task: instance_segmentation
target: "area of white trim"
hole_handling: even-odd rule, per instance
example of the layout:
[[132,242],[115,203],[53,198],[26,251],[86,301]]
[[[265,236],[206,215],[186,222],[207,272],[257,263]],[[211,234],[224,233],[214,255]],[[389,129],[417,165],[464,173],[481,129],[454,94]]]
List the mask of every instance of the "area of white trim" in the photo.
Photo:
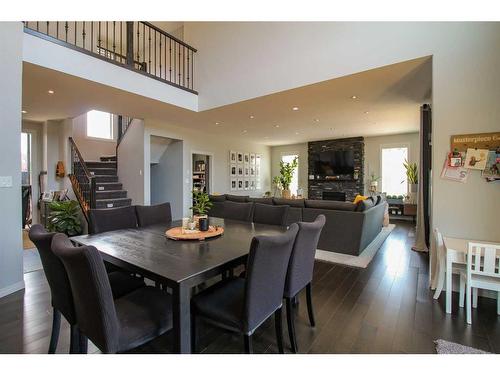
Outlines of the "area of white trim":
[[19,282],[11,285],[5,288],[1,289],[0,290],[0,298],[1,298],[8,295],[18,291],[25,288],[25,284],[23,279],[22,281]]
[[395,227],[395,224],[390,224],[386,227],[383,227],[381,231],[369,245],[361,252],[359,256],[356,256],[345,254],[328,251],[317,249],[315,257],[316,259],[338,264],[359,268],[366,268],[369,264],[385,240]]

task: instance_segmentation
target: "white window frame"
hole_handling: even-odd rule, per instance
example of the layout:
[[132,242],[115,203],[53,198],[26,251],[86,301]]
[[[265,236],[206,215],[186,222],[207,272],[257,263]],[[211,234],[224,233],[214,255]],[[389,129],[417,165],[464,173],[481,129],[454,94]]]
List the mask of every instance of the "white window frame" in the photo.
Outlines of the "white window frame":
[[[410,147],[410,143],[404,142],[400,143],[397,143],[381,144],[379,150],[379,155],[380,177],[380,188],[383,193],[384,188],[383,183],[383,172],[382,151],[383,149],[392,148],[407,148],[407,158],[409,162],[410,160],[411,151]],[[406,194],[404,195],[408,195],[408,184],[406,184]],[[389,195],[391,193],[385,192]]]
[[[114,114],[103,111],[97,110],[93,110],[89,111],[85,114],[85,135],[87,139],[92,140],[96,140],[106,142],[116,142],[114,128]],[[88,113],[92,111],[94,111],[105,113],[108,113],[110,116],[110,130],[111,138],[104,138],[92,136],[88,135]]]

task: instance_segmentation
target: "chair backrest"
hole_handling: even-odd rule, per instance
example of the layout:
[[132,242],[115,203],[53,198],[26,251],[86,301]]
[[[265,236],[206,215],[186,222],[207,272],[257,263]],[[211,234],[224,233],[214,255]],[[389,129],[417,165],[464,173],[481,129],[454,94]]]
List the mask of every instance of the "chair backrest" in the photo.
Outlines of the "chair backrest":
[[127,207],[122,207],[106,209],[91,209],[89,216],[90,220],[89,227],[89,233],[94,234],[121,229],[136,228],[137,226],[136,210],[134,206],[125,206]]
[[438,228],[435,228],[434,231],[435,248],[437,256],[438,261],[440,261],[443,257],[444,259],[444,243],[442,235]]
[[41,260],[44,272],[51,291],[52,302],[52,306],[62,314],[71,325],[75,324],[76,320],[70,283],[66,271],[62,262],[52,251],[51,244],[55,233],[47,232],[41,224],[34,224],[29,231],[29,238],[34,243],[38,250]]
[[53,239],[52,246],[53,251],[61,260],[67,272],[71,287],[76,314],[78,327],[100,350],[106,353],[115,353],[119,347],[119,332],[120,328],[116,312],[110,284],[103,261],[98,250],[92,246],[74,247],[65,234],[56,234]]
[[500,278],[500,244],[488,244],[486,243],[468,242],[467,263],[467,272],[468,276],[475,275],[486,276]]
[[169,202],[161,204],[148,206],[143,206],[139,205],[135,206],[137,218],[138,226],[142,227],[155,224],[164,224],[172,222],[171,206]]
[[266,236],[255,236],[252,241],[247,263],[247,272],[245,290],[245,301],[243,314],[243,318],[245,333],[251,332],[255,329],[277,309],[282,305],[282,299],[287,269],[292,248],[297,234],[298,228],[298,224],[292,224],[287,232],[278,235]]
[[299,230],[295,240],[288,268],[284,292],[284,297],[293,297],[308,284],[312,281],[314,265],[315,255],[319,239],[326,220],[325,215],[319,215],[314,222],[298,222]]
[[289,206],[285,205],[281,206],[270,205],[268,204],[254,203],[253,216],[253,222],[256,223],[274,225],[279,225],[284,226],[286,222],[289,210]]
[[224,203],[224,218],[227,219],[243,221],[252,222],[252,216],[254,203],[250,202],[243,203],[226,200]]

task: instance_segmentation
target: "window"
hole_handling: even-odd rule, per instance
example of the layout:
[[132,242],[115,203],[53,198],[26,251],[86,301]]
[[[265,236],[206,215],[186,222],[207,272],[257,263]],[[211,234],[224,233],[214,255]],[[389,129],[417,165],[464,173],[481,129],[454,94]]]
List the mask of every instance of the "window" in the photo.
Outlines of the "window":
[[21,161],[22,183],[24,185],[31,185],[31,134],[23,132],[21,134]]
[[113,140],[113,118],[112,114],[95,110],[87,112],[87,137],[104,139]]
[[382,185],[382,191],[390,195],[407,195],[408,191],[406,172],[403,163],[408,157],[408,146],[397,146],[395,147],[382,147],[381,152],[381,163]]
[[[298,185],[298,168],[299,167],[295,168],[290,186],[290,193],[294,195],[297,195]],[[281,160],[286,163],[291,163],[295,158],[299,158],[297,154],[292,154],[288,155],[282,155]]]

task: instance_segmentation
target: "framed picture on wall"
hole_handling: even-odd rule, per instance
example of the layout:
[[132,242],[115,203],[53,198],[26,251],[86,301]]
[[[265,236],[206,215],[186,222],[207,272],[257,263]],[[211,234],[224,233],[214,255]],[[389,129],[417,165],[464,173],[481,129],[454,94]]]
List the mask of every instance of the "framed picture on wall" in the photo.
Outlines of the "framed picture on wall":
[[244,169],[244,174],[246,177],[250,176],[250,170],[249,166],[245,166]]
[[235,164],[231,164],[230,167],[230,176],[233,177],[237,176],[237,166]]
[[230,158],[229,156],[230,163],[236,163],[237,161],[237,152],[235,151],[230,151]]
[[237,179],[237,189],[240,190],[244,190],[244,180],[242,179]]
[[255,186],[256,190],[261,190],[261,183],[260,179],[256,179]]
[[245,179],[244,182],[244,190],[249,190],[250,186],[250,182],[249,179]]
[[255,190],[256,188],[256,180],[252,179],[250,181],[250,190]]
[[251,153],[250,156],[250,163],[251,165],[255,165],[256,155],[253,153]]
[[243,163],[243,153],[239,152],[237,154],[237,162],[239,163]]
[[250,156],[249,156],[250,154],[249,153],[245,153],[244,156],[244,163],[248,164],[250,161]]
[[243,165],[238,165],[237,168],[237,176],[241,177],[244,176],[244,169]]
[[237,179],[233,178],[231,178],[230,183],[230,190],[232,191],[236,191],[238,187],[237,183]]
[[250,175],[251,177],[255,177],[256,173],[254,172],[256,171],[255,166],[251,165],[250,168]]

